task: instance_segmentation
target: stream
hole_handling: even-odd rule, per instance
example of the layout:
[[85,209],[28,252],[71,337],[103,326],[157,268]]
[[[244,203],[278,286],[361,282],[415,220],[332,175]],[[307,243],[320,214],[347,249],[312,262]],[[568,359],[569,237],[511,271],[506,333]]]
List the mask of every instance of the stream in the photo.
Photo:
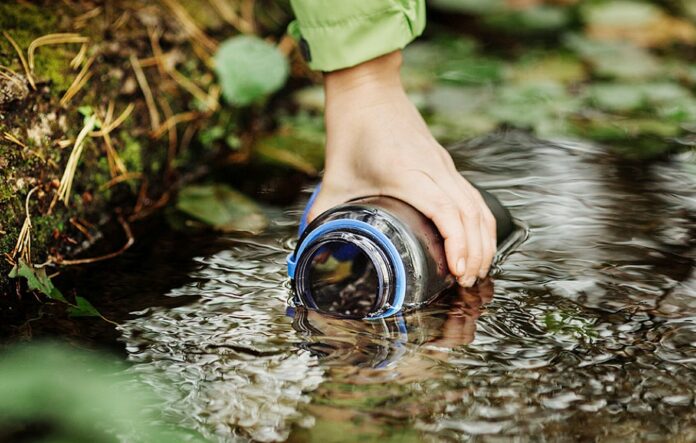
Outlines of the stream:
[[453,291],[431,307],[399,318],[373,322],[337,320],[287,308],[290,290],[284,262],[293,245],[304,200],[286,211],[273,210],[271,227],[258,237],[222,235],[160,245],[169,268],[160,273],[116,274],[107,289],[135,299],[152,298],[151,288],[172,273],[187,272],[181,284],[158,296],[165,301],[135,312],[117,329],[133,373],[163,397],[162,414],[216,441],[441,441],[595,441],[696,441],[696,181],[685,157],[661,163],[627,163],[592,145],[575,142],[544,142],[522,132],[505,131],[453,147],[453,158],[464,175],[497,195],[526,229],[525,238],[497,264],[490,278],[472,289]]

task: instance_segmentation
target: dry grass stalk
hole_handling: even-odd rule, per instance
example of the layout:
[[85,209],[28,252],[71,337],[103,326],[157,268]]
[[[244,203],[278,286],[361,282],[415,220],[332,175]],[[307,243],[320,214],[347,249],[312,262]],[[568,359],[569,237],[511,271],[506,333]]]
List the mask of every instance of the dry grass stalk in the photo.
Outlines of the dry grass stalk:
[[100,190],[105,190],[110,188],[118,184],[126,181],[133,180],[142,179],[143,177],[142,173],[136,172],[128,172],[113,178],[108,182],[101,186]]
[[196,119],[200,116],[199,112],[191,111],[174,115],[166,120],[160,127],[160,128],[152,133],[152,138],[158,138],[161,136],[172,127],[174,127],[178,124],[185,122],[191,121]]
[[209,52],[208,52],[202,47],[194,42],[191,47],[193,51],[196,55],[210,70],[214,70],[214,61]]
[[87,119],[83,128],[78,135],[68,160],[65,170],[54,198],[51,203],[49,210],[49,215],[59,199],[67,206],[70,196],[72,184],[78,163],[84,148],[85,140],[96,124],[96,116],[92,115]]
[[53,34],[47,34],[36,39],[30,44],[27,52],[28,54],[28,63],[29,69],[32,73],[34,69],[34,54],[37,48],[47,45],[79,43],[84,43],[88,42],[88,38],[75,33],[57,33]]
[[[113,110],[113,101],[110,102],[110,107],[107,111],[107,115],[105,116],[104,121],[100,130],[89,133],[91,137],[101,137],[111,132],[123,123],[131,114],[135,107],[133,103],[129,103],[125,110],[118,116],[115,120],[111,121]],[[111,113],[108,113],[109,109],[111,109]]]
[[203,103],[204,103],[209,112],[213,112],[217,110],[220,104],[211,96],[200,88],[195,83],[179,72],[174,68],[172,68],[167,71],[175,82],[197,99]]
[[[175,126],[170,126],[168,129],[168,138],[167,163],[167,172],[170,166],[176,154],[176,150],[178,142],[178,136],[177,131]],[[168,121],[174,116],[174,113],[165,97],[161,97],[159,101],[162,108]]]
[[13,143],[21,147],[26,150],[29,150],[29,147],[15,136],[7,131],[4,131],[3,134],[4,138]]
[[[20,88],[24,88],[25,86],[16,72],[10,68],[0,65],[0,76],[16,84]],[[1,71],[6,71],[6,73]]]
[[91,77],[93,72],[88,72],[93,63],[96,57],[96,54],[93,54],[87,61],[80,72],[79,72],[62,98],[61,97],[60,103],[61,107],[65,107],[70,101],[82,88]]
[[102,8],[98,6],[85,13],[74,18],[73,23],[74,27],[77,29],[83,28],[86,24],[86,22],[95,17],[101,14]]
[[151,126],[152,131],[156,131],[160,126],[160,116],[154,101],[153,96],[145,75],[141,67],[137,58],[131,54],[130,61],[138,83],[143,94],[144,95],[150,118]]
[[253,33],[254,26],[239,15],[233,6],[228,1],[222,0],[209,0],[210,3],[225,21],[241,33],[248,34]]
[[117,31],[120,27],[126,24],[130,18],[130,11],[126,10],[115,20],[111,26],[112,31]]
[[88,45],[86,44],[82,44],[80,50],[76,56],[71,60],[70,65],[71,69],[76,69],[81,65],[85,58],[87,53]]
[[30,212],[29,211],[29,202],[33,193],[39,189],[38,186],[30,190],[25,200],[25,214],[26,216],[19,234],[17,242],[10,255],[13,261],[18,256],[23,261],[28,264],[31,264],[31,228],[32,228]]
[[205,34],[198,26],[185,8],[176,0],[161,0],[174,14],[186,31],[189,36],[190,37],[206,49],[211,53],[215,51],[217,47],[217,42]]
[[95,137],[103,137],[105,144],[105,148],[107,155],[107,159],[111,176],[114,177],[124,174],[128,171],[113,145],[110,133],[124,122],[135,108],[131,102],[127,107],[115,121],[112,121],[115,107],[114,101],[110,99],[105,116],[101,121],[101,130],[90,132],[90,136]]
[[32,89],[36,91],[36,86],[29,66],[25,58],[22,50],[11,36],[8,32],[3,31],[3,34],[13,47],[18,55],[21,64],[25,72],[27,79],[30,84]]
[[158,71],[161,76],[165,76],[166,70],[165,65],[163,61],[163,53],[161,47],[159,43],[159,33],[152,28],[148,26],[148,33],[152,50]]
[[255,16],[254,12],[255,8],[256,0],[243,0],[241,6],[241,13],[242,17],[250,26],[250,33],[256,33]]

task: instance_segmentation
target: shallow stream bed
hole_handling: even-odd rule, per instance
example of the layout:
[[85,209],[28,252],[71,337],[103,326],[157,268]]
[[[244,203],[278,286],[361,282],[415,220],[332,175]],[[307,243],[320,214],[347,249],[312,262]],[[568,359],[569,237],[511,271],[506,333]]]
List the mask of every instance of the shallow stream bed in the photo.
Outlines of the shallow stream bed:
[[[259,237],[218,236],[189,241],[162,240],[162,265],[169,263],[165,272],[115,273],[105,291],[132,300],[158,299],[157,305],[138,311],[117,329],[133,372],[162,394],[164,415],[216,441],[366,441],[508,441],[513,438],[536,441],[696,441],[696,182],[685,158],[662,163],[627,164],[588,144],[542,142],[518,131],[492,135],[452,149],[455,160],[466,176],[494,192],[527,228],[527,238],[499,263],[491,278],[473,289],[451,293],[434,307],[395,320],[378,322],[336,321],[305,314],[289,315],[285,258],[291,250],[302,205],[274,214],[271,227]],[[160,295],[151,292],[162,285],[161,279],[182,280],[181,284]],[[143,264],[149,269],[159,266],[157,262]]]

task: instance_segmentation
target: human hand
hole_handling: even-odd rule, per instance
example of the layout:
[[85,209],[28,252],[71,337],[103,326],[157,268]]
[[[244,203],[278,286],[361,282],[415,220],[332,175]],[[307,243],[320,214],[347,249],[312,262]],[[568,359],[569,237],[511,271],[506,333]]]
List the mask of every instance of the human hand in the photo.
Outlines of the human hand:
[[462,286],[469,287],[488,274],[496,249],[496,221],[477,190],[459,174],[448,152],[434,139],[419,112],[407,97],[400,80],[401,53],[397,51],[354,67],[326,74],[324,87],[326,96],[325,115],[327,138],[325,172],[320,192],[308,215],[310,221],[326,210],[352,199],[370,195],[382,195],[395,197],[409,203],[432,220],[445,240],[445,250],[450,271]]

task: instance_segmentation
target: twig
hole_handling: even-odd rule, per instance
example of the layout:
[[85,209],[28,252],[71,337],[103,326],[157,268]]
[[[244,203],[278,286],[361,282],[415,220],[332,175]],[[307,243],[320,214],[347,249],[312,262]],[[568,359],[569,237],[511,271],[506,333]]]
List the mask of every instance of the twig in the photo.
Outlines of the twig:
[[96,57],[96,54],[93,54],[88,60],[85,64],[82,69],[77,75],[68,89],[63,96],[60,101],[60,106],[65,107],[69,102],[79,91],[86,83],[92,75],[92,72],[88,72]]
[[152,93],[146,78],[137,58],[131,53],[130,61],[140,88],[144,95],[150,118],[151,126],[152,131],[157,131],[160,126],[160,116],[154,101]]
[[171,10],[187,32],[189,36],[210,52],[214,52],[217,47],[217,42],[205,34],[198,26],[183,6],[176,0],[162,0],[163,3]]
[[89,41],[88,38],[75,33],[57,33],[53,34],[47,34],[36,39],[30,44],[27,52],[28,54],[28,63],[29,69],[32,73],[34,69],[34,54],[37,48],[46,45],[77,43],[85,43]]
[[133,245],[135,240],[130,227],[126,220],[120,215],[118,215],[118,220],[122,227],[127,238],[126,243],[117,251],[100,256],[80,259],[64,259],[57,257],[53,257],[52,260],[56,265],[67,266],[88,264],[110,259],[119,256],[127,250]]
[[93,240],[93,236],[91,235],[86,227],[80,223],[79,223],[75,217],[71,217],[69,220],[70,223],[84,235],[87,239],[87,240],[91,242]]
[[3,34],[13,47],[18,55],[22,66],[25,72],[25,74],[33,90],[36,90],[36,86],[28,64],[24,56],[23,52],[15,41],[10,35],[10,34],[3,30]]
[[76,138],[75,144],[67,162],[66,168],[60,182],[59,187],[49,208],[49,214],[51,213],[58,200],[62,200],[67,207],[69,201],[72,184],[79,160],[84,147],[84,143],[89,133],[94,127],[96,123],[96,116],[92,115],[86,120],[85,125]]

